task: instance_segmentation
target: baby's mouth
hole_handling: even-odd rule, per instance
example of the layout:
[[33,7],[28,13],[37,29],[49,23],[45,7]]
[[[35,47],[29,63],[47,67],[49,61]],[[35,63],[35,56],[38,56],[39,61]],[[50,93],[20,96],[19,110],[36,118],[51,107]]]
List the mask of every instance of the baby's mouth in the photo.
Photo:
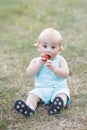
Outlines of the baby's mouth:
[[51,58],[51,56],[47,54],[42,54],[41,56],[45,58],[44,62],[45,61],[52,59]]
[[47,54],[46,55],[48,60],[51,59],[51,56]]

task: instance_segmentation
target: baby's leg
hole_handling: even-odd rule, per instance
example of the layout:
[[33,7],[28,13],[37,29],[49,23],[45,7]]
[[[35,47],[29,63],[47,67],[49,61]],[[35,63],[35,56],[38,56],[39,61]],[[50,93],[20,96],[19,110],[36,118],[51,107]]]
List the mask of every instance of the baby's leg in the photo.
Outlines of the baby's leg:
[[51,106],[48,110],[48,114],[51,115],[55,114],[61,111],[61,109],[65,107],[66,105],[67,99],[67,95],[63,94],[57,94],[59,95],[55,95],[57,96],[55,97]]
[[26,100],[26,104],[31,107],[31,108],[35,110],[37,106],[37,105],[40,101],[40,99],[37,95],[30,93],[27,98]]

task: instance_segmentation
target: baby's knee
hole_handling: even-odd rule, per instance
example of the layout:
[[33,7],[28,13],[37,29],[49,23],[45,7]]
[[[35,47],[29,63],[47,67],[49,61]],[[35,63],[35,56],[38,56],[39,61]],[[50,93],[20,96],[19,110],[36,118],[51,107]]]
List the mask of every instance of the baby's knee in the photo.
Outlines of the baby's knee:
[[36,100],[38,102],[40,102],[41,99],[40,98],[38,95],[31,93],[30,92],[27,98],[35,101]]

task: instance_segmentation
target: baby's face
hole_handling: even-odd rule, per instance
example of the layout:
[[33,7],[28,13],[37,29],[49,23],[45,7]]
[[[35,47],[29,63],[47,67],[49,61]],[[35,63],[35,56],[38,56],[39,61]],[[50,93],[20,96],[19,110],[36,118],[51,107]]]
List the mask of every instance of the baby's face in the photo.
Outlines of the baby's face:
[[58,53],[59,46],[57,45],[59,44],[53,43],[40,43],[39,46],[39,50],[42,55],[42,53],[45,54],[49,55],[51,59],[55,58]]
[[56,56],[59,52],[60,46],[59,46],[61,42],[62,38],[60,33],[57,31],[51,28],[47,28],[49,29],[45,29],[44,31],[40,33],[38,41],[38,49],[42,55],[42,53],[45,54],[46,54],[50,56],[50,59],[53,59],[55,56],[56,58]]

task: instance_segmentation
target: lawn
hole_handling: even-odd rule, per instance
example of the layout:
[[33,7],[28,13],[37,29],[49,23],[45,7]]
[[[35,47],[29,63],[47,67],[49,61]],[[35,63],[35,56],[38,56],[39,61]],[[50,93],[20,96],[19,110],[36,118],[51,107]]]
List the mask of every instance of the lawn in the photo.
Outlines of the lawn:
[[[87,0],[46,0],[40,1],[42,0],[0,0],[0,130],[87,130],[87,42],[87,4]],[[34,82],[33,78],[28,78],[25,72],[28,65],[31,59],[39,55],[36,49],[33,45],[37,40],[38,36],[41,31],[48,27],[53,27],[61,32],[63,39],[63,43],[64,49],[61,55],[65,57],[69,65],[70,71],[70,75],[68,78],[68,85],[70,89],[71,93],[71,104],[69,108],[65,109],[59,114],[50,117],[47,113],[48,106],[44,106],[40,105],[37,109],[37,111],[35,115],[29,118],[25,118],[25,117],[15,112],[13,107],[14,103],[17,99],[21,99],[25,100],[27,96],[28,91],[34,88]]]

